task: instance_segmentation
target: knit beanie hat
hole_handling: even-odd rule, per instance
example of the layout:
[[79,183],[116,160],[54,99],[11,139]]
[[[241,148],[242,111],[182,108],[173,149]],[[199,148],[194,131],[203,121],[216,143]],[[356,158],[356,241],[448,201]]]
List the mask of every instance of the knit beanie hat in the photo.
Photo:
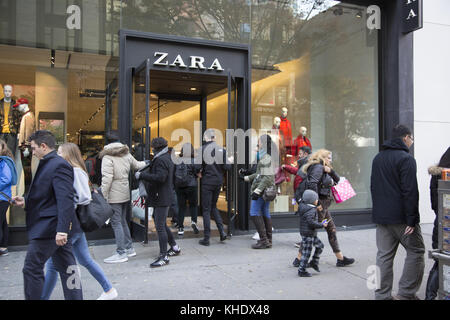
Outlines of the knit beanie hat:
[[302,197],[302,201],[306,204],[314,204],[317,199],[318,201],[318,195],[315,191],[311,190],[305,190]]

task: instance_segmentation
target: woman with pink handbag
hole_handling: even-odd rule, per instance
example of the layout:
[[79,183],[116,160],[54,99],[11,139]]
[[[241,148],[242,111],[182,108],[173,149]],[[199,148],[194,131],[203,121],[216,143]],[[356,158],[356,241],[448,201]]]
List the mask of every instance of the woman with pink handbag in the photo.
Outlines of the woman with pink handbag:
[[[332,160],[331,151],[324,149],[320,149],[311,155],[307,163],[302,168],[303,172],[307,175],[306,189],[315,191],[319,196],[319,204],[318,208],[319,218],[319,222],[327,218],[328,224],[326,228],[328,239],[333,251],[337,258],[336,267],[343,267],[354,263],[355,259],[345,257],[340,250],[336,234],[336,227],[328,209],[331,204],[332,199],[331,192],[331,187],[338,183],[340,179],[339,175],[334,171],[331,165]],[[294,260],[293,265],[297,267],[301,257],[301,252],[302,248],[300,246],[298,257]]]

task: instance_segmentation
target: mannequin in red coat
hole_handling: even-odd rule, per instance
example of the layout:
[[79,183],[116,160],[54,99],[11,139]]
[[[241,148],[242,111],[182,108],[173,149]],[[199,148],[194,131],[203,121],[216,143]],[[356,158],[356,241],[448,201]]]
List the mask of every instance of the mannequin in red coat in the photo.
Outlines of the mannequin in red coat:
[[280,128],[279,128],[283,135],[284,141],[284,145],[286,149],[286,153],[290,155],[296,155],[296,154],[292,152],[292,148],[293,144],[292,139],[292,129],[290,121],[287,118],[288,110],[285,106],[280,110],[282,111],[280,119],[281,119],[280,126]]
[[294,150],[296,155],[297,155],[301,147],[306,146],[312,149],[312,147],[310,141],[306,136],[307,132],[307,128],[303,126],[302,126],[299,131],[299,134],[296,139],[295,139],[293,148]]

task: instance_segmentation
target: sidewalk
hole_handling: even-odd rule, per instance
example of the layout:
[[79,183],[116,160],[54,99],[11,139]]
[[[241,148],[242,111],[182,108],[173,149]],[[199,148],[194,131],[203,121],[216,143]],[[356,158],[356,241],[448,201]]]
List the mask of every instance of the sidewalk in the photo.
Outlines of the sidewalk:
[[[103,259],[111,255],[115,249],[115,245],[90,246],[92,256],[102,267],[119,294],[118,299],[163,299],[214,300],[305,299],[358,299],[373,300],[373,291],[368,289],[366,283],[368,267],[375,264],[376,254],[375,229],[351,230],[338,230],[338,240],[345,256],[356,258],[355,264],[344,268],[335,267],[336,259],[329,246],[326,233],[319,231],[319,236],[325,245],[320,264],[321,274],[311,270],[313,278],[299,278],[292,262],[297,253],[294,243],[299,241],[300,235],[296,232],[288,233],[274,232],[273,248],[264,250],[251,250],[250,245],[255,242],[251,238],[253,234],[235,236],[221,244],[217,238],[212,238],[210,247],[199,246],[198,241],[201,237],[177,240],[183,252],[180,256],[172,257],[168,266],[151,270],[148,265],[153,262],[159,251],[157,242],[152,240],[147,248],[139,243],[134,244],[138,255],[125,263],[113,265],[103,263]],[[0,257],[0,300],[23,299],[23,282],[22,271],[25,251],[15,251],[4,257]],[[87,270],[81,267],[82,282],[85,299],[96,299],[102,291],[100,286]],[[405,254],[404,249],[400,246],[396,257],[394,271],[394,294],[402,271]],[[425,253],[425,272],[421,288],[417,295],[423,300],[425,294],[425,287],[432,262]],[[426,224],[421,226],[427,252],[431,247],[431,238],[432,224]],[[63,299],[61,284],[59,280],[51,299]]]

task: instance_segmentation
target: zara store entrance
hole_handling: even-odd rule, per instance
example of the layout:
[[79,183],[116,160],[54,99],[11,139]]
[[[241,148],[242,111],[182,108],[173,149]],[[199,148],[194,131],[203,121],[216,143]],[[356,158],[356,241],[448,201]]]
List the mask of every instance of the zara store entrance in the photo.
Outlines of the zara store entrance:
[[[196,151],[201,147],[203,134],[206,129],[215,128],[217,137],[217,145],[227,146],[226,129],[240,129],[247,130],[250,126],[250,64],[249,47],[244,45],[160,35],[126,30],[120,30],[119,113],[119,130],[122,140],[128,144],[136,157],[147,160],[151,157],[149,144],[154,137],[164,137],[177,155],[180,151],[181,145],[188,138]],[[224,182],[217,206],[227,228],[228,236],[232,236],[234,229],[248,230],[249,187],[237,178],[237,172],[244,164],[234,164],[231,170],[225,174]],[[145,208],[142,216],[131,215],[131,225],[132,235],[135,240],[148,242],[150,208]],[[135,191],[132,195],[132,207],[140,204]],[[227,152],[237,158],[236,143]],[[200,187],[199,183],[199,215],[201,216]],[[245,157],[247,164],[249,155],[247,150]]]

